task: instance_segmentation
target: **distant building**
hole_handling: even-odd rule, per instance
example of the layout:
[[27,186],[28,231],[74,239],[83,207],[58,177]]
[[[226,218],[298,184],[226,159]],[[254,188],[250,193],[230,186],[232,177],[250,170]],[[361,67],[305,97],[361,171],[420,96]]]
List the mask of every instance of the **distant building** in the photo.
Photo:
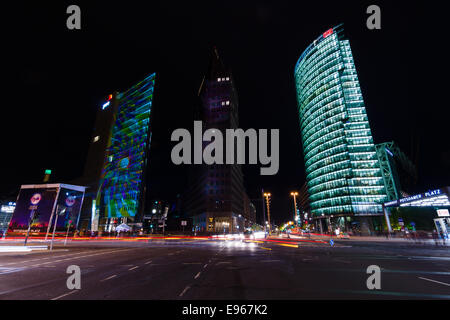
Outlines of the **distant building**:
[[[248,209],[249,203],[244,187],[241,166],[237,164],[209,165],[203,164],[201,165],[191,165],[189,175],[190,187],[186,194],[184,203],[187,214],[193,219],[193,225],[196,230],[202,232],[217,232],[226,233],[243,231],[246,221],[254,219],[252,210]],[[201,101],[197,114],[203,125],[203,130],[214,128],[224,133],[227,128],[233,129],[238,127],[238,97],[231,72],[224,65],[214,47],[207,72],[202,81],[198,94]]]
[[16,203],[11,201],[1,201],[0,204],[0,238],[4,235],[5,235],[7,231],[14,211],[16,206]]
[[167,224],[168,217],[169,213],[169,210],[172,205],[168,202],[163,200],[152,200],[144,212],[142,220],[143,225],[142,227],[145,233],[158,233],[162,231],[162,227],[163,221]]
[[99,230],[110,231],[115,225],[123,223],[140,228],[143,209],[145,191],[144,186],[151,135],[150,123],[155,81],[155,73],[147,77],[124,92],[116,92],[108,96],[99,109],[83,176],[79,181],[89,187],[83,211],[81,228],[97,231]]
[[309,198],[307,183],[305,182],[302,186],[299,191],[299,194],[297,198],[298,204],[298,209],[300,213],[301,215],[302,213],[302,220],[303,222],[305,218],[305,214],[307,215],[307,219],[311,218],[311,210]]

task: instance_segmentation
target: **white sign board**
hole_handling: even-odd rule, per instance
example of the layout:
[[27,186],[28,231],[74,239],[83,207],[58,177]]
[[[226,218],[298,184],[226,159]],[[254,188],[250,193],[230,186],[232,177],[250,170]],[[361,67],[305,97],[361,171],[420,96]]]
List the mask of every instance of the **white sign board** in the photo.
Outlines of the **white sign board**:
[[437,212],[438,216],[441,217],[446,217],[450,216],[449,210],[447,209],[438,209]]

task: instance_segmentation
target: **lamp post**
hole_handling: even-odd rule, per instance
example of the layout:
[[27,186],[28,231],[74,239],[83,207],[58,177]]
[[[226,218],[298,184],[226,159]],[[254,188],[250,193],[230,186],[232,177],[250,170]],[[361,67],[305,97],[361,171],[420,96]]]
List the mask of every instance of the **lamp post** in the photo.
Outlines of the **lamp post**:
[[271,235],[271,231],[270,214],[270,208],[269,204],[271,195],[270,193],[264,193],[264,196],[266,200],[267,211],[268,217],[269,232],[269,236]]
[[[296,219],[297,217],[297,212],[296,197],[298,194],[298,192],[290,192],[291,196],[293,196],[294,204],[294,221],[296,224],[298,229],[298,220]],[[300,225],[301,227],[301,222]]]

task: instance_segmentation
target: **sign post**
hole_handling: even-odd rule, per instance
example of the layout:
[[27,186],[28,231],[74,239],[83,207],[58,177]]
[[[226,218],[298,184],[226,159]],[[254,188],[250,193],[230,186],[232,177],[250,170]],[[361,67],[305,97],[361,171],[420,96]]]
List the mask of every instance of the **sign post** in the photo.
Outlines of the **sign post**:
[[59,215],[59,205],[57,205],[56,211],[56,215],[53,231],[51,243],[50,248],[51,251],[53,247],[53,244],[56,228]]
[[68,235],[70,227],[70,226],[72,222],[70,219],[68,225],[65,239],[64,246],[66,246]]
[[24,246],[26,246],[30,231],[32,222],[34,218],[35,214],[35,211],[37,208],[38,203],[41,201],[42,197],[43,196],[39,193],[37,193],[33,195],[30,200],[31,206],[29,207],[31,211],[30,216],[28,222],[28,227],[27,232],[24,243]]

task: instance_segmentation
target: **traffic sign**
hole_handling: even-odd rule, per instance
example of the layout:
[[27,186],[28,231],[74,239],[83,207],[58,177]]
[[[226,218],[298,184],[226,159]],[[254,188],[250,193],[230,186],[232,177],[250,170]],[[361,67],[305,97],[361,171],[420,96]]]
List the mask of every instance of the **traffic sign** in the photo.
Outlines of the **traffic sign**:
[[187,221],[183,220],[182,222],[181,220],[181,225],[184,226],[188,225],[187,224]]
[[332,245],[333,247],[334,243],[333,238],[332,240],[331,238],[329,242],[331,247]]

